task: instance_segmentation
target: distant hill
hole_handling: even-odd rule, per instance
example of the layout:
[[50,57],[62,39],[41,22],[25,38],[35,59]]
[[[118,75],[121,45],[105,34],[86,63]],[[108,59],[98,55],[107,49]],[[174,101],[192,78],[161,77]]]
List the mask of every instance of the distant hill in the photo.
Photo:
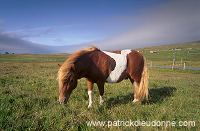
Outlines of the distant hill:
[[162,46],[156,46],[141,48],[136,49],[136,50],[146,52],[148,52],[152,50],[155,51],[168,51],[174,49],[188,50],[189,49],[200,49],[200,40],[198,41],[185,43],[179,44],[164,45]]
[[200,67],[200,41],[194,41],[196,42],[191,42],[179,44],[166,45],[162,46],[156,46],[141,48],[135,49],[142,53],[148,61],[151,66],[172,66],[172,63],[173,59],[176,59],[176,63],[175,66],[179,67],[183,67],[183,63],[185,63],[187,67]]

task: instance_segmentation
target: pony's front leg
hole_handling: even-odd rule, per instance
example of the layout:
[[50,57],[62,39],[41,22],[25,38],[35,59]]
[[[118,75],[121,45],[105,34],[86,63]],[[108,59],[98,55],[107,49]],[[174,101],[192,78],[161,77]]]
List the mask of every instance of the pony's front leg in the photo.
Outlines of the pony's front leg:
[[88,91],[89,101],[89,103],[88,108],[92,107],[93,101],[94,103],[93,96],[93,91]]
[[100,104],[103,104],[105,102],[104,97],[104,84],[106,83],[102,82],[98,82],[100,83],[97,83],[100,96]]
[[104,95],[100,95],[100,104],[103,104],[105,102],[104,97]]
[[93,96],[94,92],[93,94],[93,88],[94,82],[93,82],[88,79],[86,79],[87,84],[88,88],[89,104],[88,107],[89,109],[92,105],[94,101]]

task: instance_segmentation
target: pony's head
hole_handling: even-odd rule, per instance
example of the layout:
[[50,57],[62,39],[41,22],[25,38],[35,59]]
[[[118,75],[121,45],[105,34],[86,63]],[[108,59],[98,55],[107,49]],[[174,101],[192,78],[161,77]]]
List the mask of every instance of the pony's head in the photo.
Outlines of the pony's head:
[[74,65],[73,64],[71,65],[67,68],[63,68],[63,64],[60,68],[58,74],[59,87],[59,91],[60,95],[59,96],[59,100],[60,104],[66,104],[73,90],[76,88],[77,84],[77,79],[76,77]]
[[84,50],[80,50],[76,52],[69,56],[69,57],[65,62],[65,63],[61,65],[59,63],[60,68],[58,72],[59,91],[60,93],[59,98],[59,102],[62,104],[66,104],[73,90],[76,88],[77,84],[77,76],[75,67],[78,68],[78,66],[75,66],[75,62],[83,55],[93,51],[99,51],[99,49],[93,46],[92,46],[89,48]]

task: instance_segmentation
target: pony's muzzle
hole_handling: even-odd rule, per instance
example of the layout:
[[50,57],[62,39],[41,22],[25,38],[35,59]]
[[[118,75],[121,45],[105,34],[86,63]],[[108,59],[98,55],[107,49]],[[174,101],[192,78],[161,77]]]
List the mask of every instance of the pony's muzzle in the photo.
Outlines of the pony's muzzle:
[[68,98],[65,98],[62,100],[59,99],[60,104],[66,104],[68,100],[66,99]]

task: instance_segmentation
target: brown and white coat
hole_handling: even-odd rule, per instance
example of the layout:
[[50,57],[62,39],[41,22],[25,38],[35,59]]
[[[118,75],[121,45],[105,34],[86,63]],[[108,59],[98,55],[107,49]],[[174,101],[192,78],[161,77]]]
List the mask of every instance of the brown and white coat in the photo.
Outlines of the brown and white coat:
[[98,86],[100,97],[100,103],[104,103],[104,86],[105,82],[115,83],[119,82],[125,79],[129,79],[135,87],[134,96],[134,101],[132,102],[140,103],[143,98],[148,99],[148,69],[146,61],[144,57],[135,50],[131,50],[109,51],[102,51],[96,47],[92,47],[85,50],[81,50],[76,52],[69,57],[65,63],[61,66],[59,70],[58,75],[60,94],[59,99],[61,103],[67,103],[68,100],[73,90],[77,85],[77,79],[85,77],[87,82],[89,99],[89,103],[88,107],[91,107],[93,102],[93,86],[95,82]]

